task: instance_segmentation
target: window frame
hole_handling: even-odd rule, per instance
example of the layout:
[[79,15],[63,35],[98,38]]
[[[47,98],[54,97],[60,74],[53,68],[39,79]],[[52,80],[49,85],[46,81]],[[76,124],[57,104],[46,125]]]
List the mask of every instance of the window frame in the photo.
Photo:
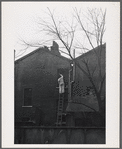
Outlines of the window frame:
[[[33,91],[32,87],[24,87],[23,92],[23,103],[22,107],[32,107],[32,103],[33,95]],[[31,104],[29,105],[25,105],[25,89],[31,89],[32,90],[31,93]]]

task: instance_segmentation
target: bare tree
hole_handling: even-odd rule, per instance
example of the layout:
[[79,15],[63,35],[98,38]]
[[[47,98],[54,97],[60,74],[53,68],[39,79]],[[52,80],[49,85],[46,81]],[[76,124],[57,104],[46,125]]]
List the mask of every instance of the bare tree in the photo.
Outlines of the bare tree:
[[[97,98],[100,112],[102,111],[102,104],[101,93],[105,79],[105,71],[103,75],[101,72],[101,53],[103,42],[103,37],[105,30],[105,21],[106,11],[103,12],[102,9],[88,9],[87,16],[84,17],[87,19],[87,23],[86,26],[83,24],[80,12],[75,8],[73,18],[75,18],[77,21],[78,25],[70,24],[66,22],[60,22],[62,21],[57,22],[54,16],[54,12],[52,13],[48,7],[48,14],[51,20],[51,22],[46,22],[43,20],[42,20],[39,22],[42,27],[42,30],[47,32],[47,33],[52,35],[56,38],[62,42],[68,53],[68,54],[70,57],[75,63],[78,68],[87,76],[91,83],[95,92],[95,94]],[[85,67],[82,67],[77,60],[73,58],[72,54],[73,42],[75,37],[76,27],[80,28],[80,31],[85,34],[86,39],[87,39],[89,44],[93,50],[96,57],[97,58],[96,65],[95,67],[91,69],[89,64],[89,60],[85,58],[82,59],[82,63],[83,62]],[[99,82],[96,83],[95,79],[94,81],[94,76],[96,69],[97,68],[98,68],[98,72]],[[88,51],[90,49],[86,47],[81,42],[79,47],[77,47]],[[100,50],[99,54],[97,50],[94,50],[96,46],[99,46],[100,49],[99,52]],[[90,24],[90,28],[88,27],[88,23]]]
[[[81,29],[84,33],[85,34],[88,41],[88,42],[93,50],[95,56],[97,61],[96,62],[96,66],[95,64],[94,68],[90,69],[89,60],[85,58],[81,61],[84,63],[85,67],[85,72],[82,70],[86,75],[89,79],[92,85],[96,95],[98,101],[99,107],[99,111],[102,112],[102,103],[101,94],[103,86],[105,79],[105,73],[106,72],[102,73],[101,66],[101,55],[103,43],[103,38],[105,31],[105,25],[106,9],[103,13],[102,9],[88,9],[87,16],[84,17],[89,21],[85,21],[87,22],[87,27],[84,25],[80,16],[81,16],[77,9],[74,9],[75,13],[75,17],[77,20],[81,28]],[[96,82],[94,79],[94,74],[96,70],[97,67],[98,69],[98,80],[100,81]],[[95,45],[99,47],[99,50],[95,50]],[[90,28],[88,28],[88,23],[90,24]]]
[[[48,13],[49,21],[45,21],[41,17],[38,23],[40,30],[40,32],[44,32],[48,35],[54,38],[51,39],[54,40],[59,40],[62,44],[66,51],[61,50],[61,52],[65,53],[65,54],[69,55],[72,60],[76,65],[84,74],[88,78],[92,85],[96,96],[98,101],[99,109],[100,114],[102,111],[102,101],[101,94],[104,82],[105,82],[105,71],[103,75],[101,68],[101,54],[103,42],[103,38],[105,31],[105,24],[106,10],[104,11],[101,9],[88,9],[88,10],[84,16],[85,19],[84,22],[81,16],[81,11],[79,11],[75,8],[73,12],[72,19],[72,21],[70,22],[62,20],[58,20],[55,16],[55,12],[53,10],[53,12],[48,8],[47,7],[48,10],[47,15]],[[83,58],[82,61],[83,65],[84,63],[84,68],[72,55],[72,51],[75,47],[76,51],[77,49],[81,49],[82,54],[92,49],[96,58],[96,65],[91,69],[90,63],[89,59]],[[89,46],[88,46],[84,45],[82,41],[78,41],[75,35],[77,31],[81,33],[87,41],[87,45],[89,44]],[[30,44],[28,43],[23,40],[23,42],[26,46],[30,47],[31,46],[39,46],[43,44],[43,43]],[[98,73],[99,82],[98,80],[98,82],[95,81],[94,76],[96,69]],[[97,46],[98,46],[100,50],[99,51],[95,50],[96,45]]]

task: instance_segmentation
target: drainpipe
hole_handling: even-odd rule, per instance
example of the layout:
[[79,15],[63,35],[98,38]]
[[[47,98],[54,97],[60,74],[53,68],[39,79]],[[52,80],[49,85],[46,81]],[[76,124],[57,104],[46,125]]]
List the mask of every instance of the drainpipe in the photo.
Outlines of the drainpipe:
[[[69,75],[68,88],[68,102],[70,102],[72,98],[71,95],[72,97],[71,91],[72,87],[72,83],[74,83],[75,79],[75,72],[76,74],[75,66],[75,62],[73,60],[73,64],[70,65],[74,68],[71,68],[69,71]],[[73,55],[74,60],[75,58],[75,50],[74,48]],[[71,78],[71,72],[73,72],[72,81]]]
[[[68,103],[72,102],[72,84],[74,83],[75,79],[75,63],[73,60],[73,64],[70,65],[73,67],[69,70],[69,74],[68,87]],[[69,114],[69,119],[68,120],[69,122],[69,126],[74,126],[74,114],[72,113]],[[73,52],[73,56],[75,59],[75,49]],[[72,75],[72,79],[71,76],[71,71],[73,73]]]
[[[73,60],[73,83],[75,80],[75,72],[76,74],[75,66],[75,62]],[[73,55],[74,60],[75,58],[75,50],[74,48]]]

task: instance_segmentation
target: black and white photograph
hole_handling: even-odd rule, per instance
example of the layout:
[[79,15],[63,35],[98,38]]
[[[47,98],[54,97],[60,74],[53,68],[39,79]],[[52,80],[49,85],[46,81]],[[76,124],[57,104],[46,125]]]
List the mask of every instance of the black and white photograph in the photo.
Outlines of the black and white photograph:
[[[86,147],[107,147],[118,147],[119,145],[119,87],[119,50],[120,41],[119,32],[120,2],[68,2],[59,1],[51,2],[44,2],[39,1],[35,2],[31,1],[30,2],[24,1],[20,2],[14,1],[16,2],[2,2],[2,32],[3,36],[2,45],[3,86],[2,105],[2,131],[3,147],[10,147],[9,144],[13,144],[13,147],[35,147],[55,147],[72,147]],[[6,135],[10,138],[7,146],[7,141],[5,141]]]

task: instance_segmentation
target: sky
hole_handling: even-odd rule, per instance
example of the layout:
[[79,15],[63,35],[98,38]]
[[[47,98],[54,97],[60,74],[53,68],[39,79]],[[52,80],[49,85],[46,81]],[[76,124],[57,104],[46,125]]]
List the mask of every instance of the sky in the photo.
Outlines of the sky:
[[[40,42],[50,40],[52,40],[50,42],[46,43],[45,42],[45,46],[51,46],[53,38],[51,36],[47,36],[46,34],[39,31],[39,25],[38,27],[39,18],[43,18],[45,20],[50,21],[48,18],[47,11],[48,13],[47,6],[52,12],[54,9],[55,13],[54,14],[56,19],[60,19],[58,20],[64,19],[68,21],[69,22],[71,22],[72,18],[73,8],[77,8],[79,11],[80,9],[84,12],[85,12],[87,8],[102,8],[104,9],[108,7],[104,2],[100,4],[99,2],[92,3],[88,2],[43,2],[11,2],[5,7],[9,7],[10,11],[9,16],[11,16],[13,20],[14,30],[14,46],[13,48],[16,52],[16,58],[19,58],[24,55],[33,50],[37,49],[37,47],[29,47],[28,49],[24,50],[26,48],[25,44],[23,47],[22,43],[23,44],[22,40],[24,40],[29,43],[35,43],[33,44],[34,46],[37,41]],[[80,39],[88,45],[87,41],[84,41],[84,36],[82,36],[80,32],[77,32],[76,35],[78,39]],[[76,50],[76,56],[78,56],[81,54],[81,50],[79,49],[80,50]],[[61,42],[57,41],[57,42],[61,48],[62,46]],[[66,55],[62,53],[62,55],[66,56]],[[91,49],[90,45],[89,48],[90,49]]]

